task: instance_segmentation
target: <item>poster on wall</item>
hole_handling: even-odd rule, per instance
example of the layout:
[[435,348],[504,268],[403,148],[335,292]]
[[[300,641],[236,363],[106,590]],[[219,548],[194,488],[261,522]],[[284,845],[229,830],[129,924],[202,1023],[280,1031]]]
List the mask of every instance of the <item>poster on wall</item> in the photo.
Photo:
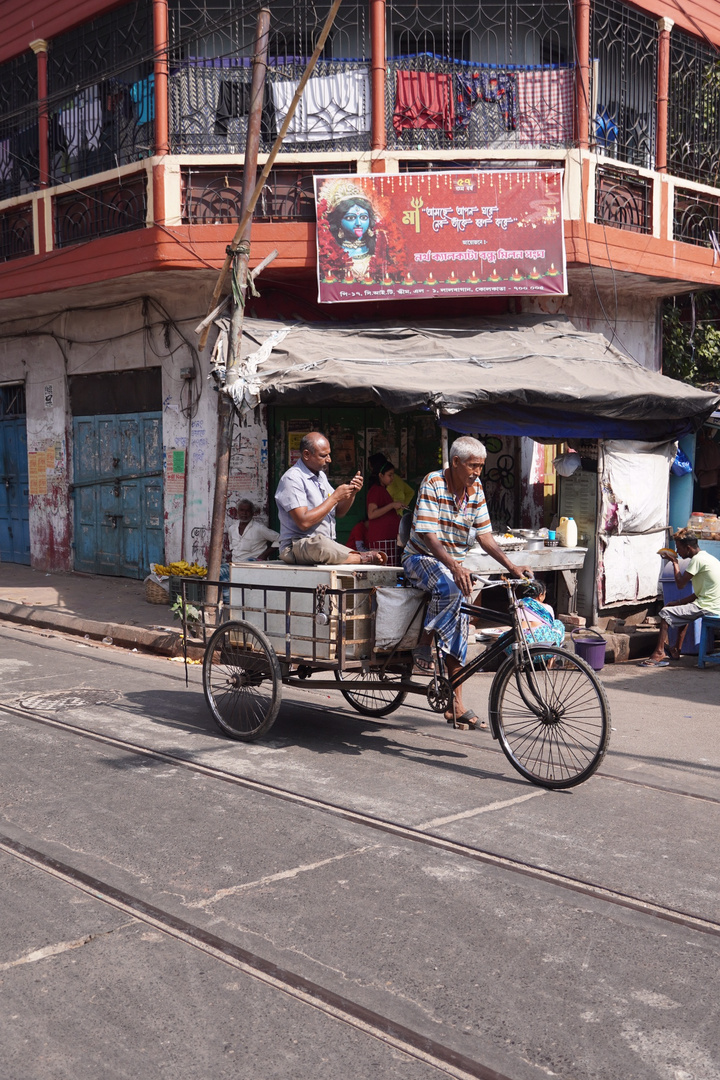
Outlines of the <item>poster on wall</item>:
[[567,293],[562,203],[563,170],[493,170],[316,177],[318,302],[327,303],[488,295],[563,295]]

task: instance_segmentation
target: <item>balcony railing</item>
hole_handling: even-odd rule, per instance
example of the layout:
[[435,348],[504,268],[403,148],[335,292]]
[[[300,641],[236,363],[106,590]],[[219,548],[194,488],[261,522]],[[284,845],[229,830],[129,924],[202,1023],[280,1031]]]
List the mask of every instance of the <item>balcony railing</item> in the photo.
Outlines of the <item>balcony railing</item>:
[[700,193],[676,186],[675,191],[673,221],[673,235],[676,240],[713,248],[720,254],[720,197]]
[[59,248],[90,239],[143,228],[146,224],[147,202],[146,189],[147,177],[144,172],[138,175],[127,176],[100,186],[78,190],[56,196],[54,200],[55,244]]
[[671,42],[671,61],[668,133],[668,171],[678,176],[714,186],[720,186],[720,58],[716,50],[684,33],[673,31]]
[[32,207],[29,203],[22,206],[17,206],[3,212],[0,216],[0,261],[6,261],[34,253],[34,240],[32,218]]
[[600,165],[596,170],[596,183],[595,216],[597,221],[610,226],[645,234],[652,234],[652,199],[653,185],[651,179],[637,176]]
[[[239,222],[243,185],[242,176],[210,167],[202,166],[181,169],[184,224],[226,224]],[[314,174],[326,173],[326,169],[313,170],[306,166],[301,168],[276,168],[272,170],[260,196],[254,214],[254,220],[266,222],[281,221],[315,221]],[[333,170],[339,172],[350,171],[348,166]]]

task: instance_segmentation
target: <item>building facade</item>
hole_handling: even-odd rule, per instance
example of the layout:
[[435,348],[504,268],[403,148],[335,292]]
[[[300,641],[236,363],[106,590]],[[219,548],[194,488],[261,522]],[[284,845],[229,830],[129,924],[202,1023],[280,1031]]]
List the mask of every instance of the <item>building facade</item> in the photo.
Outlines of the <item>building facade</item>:
[[[720,1],[622,3],[610,0],[409,3],[405,0],[343,0],[320,60],[257,205],[252,232],[251,266],[277,248],[279,255],[262,276],[249,315],[410,320],[542,311],[568,315],[579,328],[601,332],[642,365],[658,370],[661,350],[660,304],[666,295],[718,285],[720,270]],[[206,558],[214,486],[217,398],[208,374],[213,337],[201,353],[194,328],[203,317],[239,216],[256,7],[189,0],[146,0],[117,4],[94,0],[1,0],[4,37],[0,50],[0,557],[46,569],[144,576],[150,562]],[[381,303],[318,305],[317,298],[313,177],[328,174],[406,173],[489,168],[563,168],[568,295],[541,299],[505,297]],[[234,433],[229,489],[268,510],[268,484],[287,461],[288,440],[312,422],[331,433],[339,475],[378,446],[396,445],[403,471],[415,478],[438,460],[427,416],[404,422],[375,410],[318,410],[313,417],[260,409]],[[266,159],[330,5],[273,3],[259,164]],[[502,498],[521,475],[533,483],[535,509],[548,493],[542,449],[519,445],[516,461],[497,446],[497,521],[503,516]]]

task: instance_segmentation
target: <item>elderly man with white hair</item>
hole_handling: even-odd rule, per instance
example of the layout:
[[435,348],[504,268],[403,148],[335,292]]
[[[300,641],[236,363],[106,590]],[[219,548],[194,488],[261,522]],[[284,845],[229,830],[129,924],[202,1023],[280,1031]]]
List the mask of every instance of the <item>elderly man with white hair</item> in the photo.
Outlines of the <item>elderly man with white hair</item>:
[[[415,654],[416,666],[429,672],[433,669],[432,638],[436,634],[451,677],[465,662],[468,637],[468,617],[460,612],[462,604],[472,593],[471,573],[463,567],[463,561],[468,552],[472,529],[482,548],[516,578],[527,572],[527,568],[516,566],[494,541],[480,476],[487,455],[484,445],[472,436],[462,436],[450,446],[448,468],[428,473],[420,486],[410,536],[403,553],[403,570],[408,581],[431,594],[423,636]],[[462,700],[462,686],[455,691],[455,716],[449,709],[445,716],[448,723],[461,722],[473,729],[478,726],[478,718],[471,709],[466,710]],[[484,721],[479,726],[482,730],[488,726]]]

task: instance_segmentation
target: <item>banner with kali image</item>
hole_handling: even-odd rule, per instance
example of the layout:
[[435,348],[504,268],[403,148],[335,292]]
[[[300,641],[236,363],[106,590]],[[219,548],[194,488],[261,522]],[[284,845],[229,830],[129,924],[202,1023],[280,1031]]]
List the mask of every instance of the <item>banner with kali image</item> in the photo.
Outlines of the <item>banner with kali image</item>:
[[481,170],[458,172],[355,175],[316,177],[318,301],[328,303],[449,296],[565,294],[567,290],[562,205],[563,171],[539,170]]

